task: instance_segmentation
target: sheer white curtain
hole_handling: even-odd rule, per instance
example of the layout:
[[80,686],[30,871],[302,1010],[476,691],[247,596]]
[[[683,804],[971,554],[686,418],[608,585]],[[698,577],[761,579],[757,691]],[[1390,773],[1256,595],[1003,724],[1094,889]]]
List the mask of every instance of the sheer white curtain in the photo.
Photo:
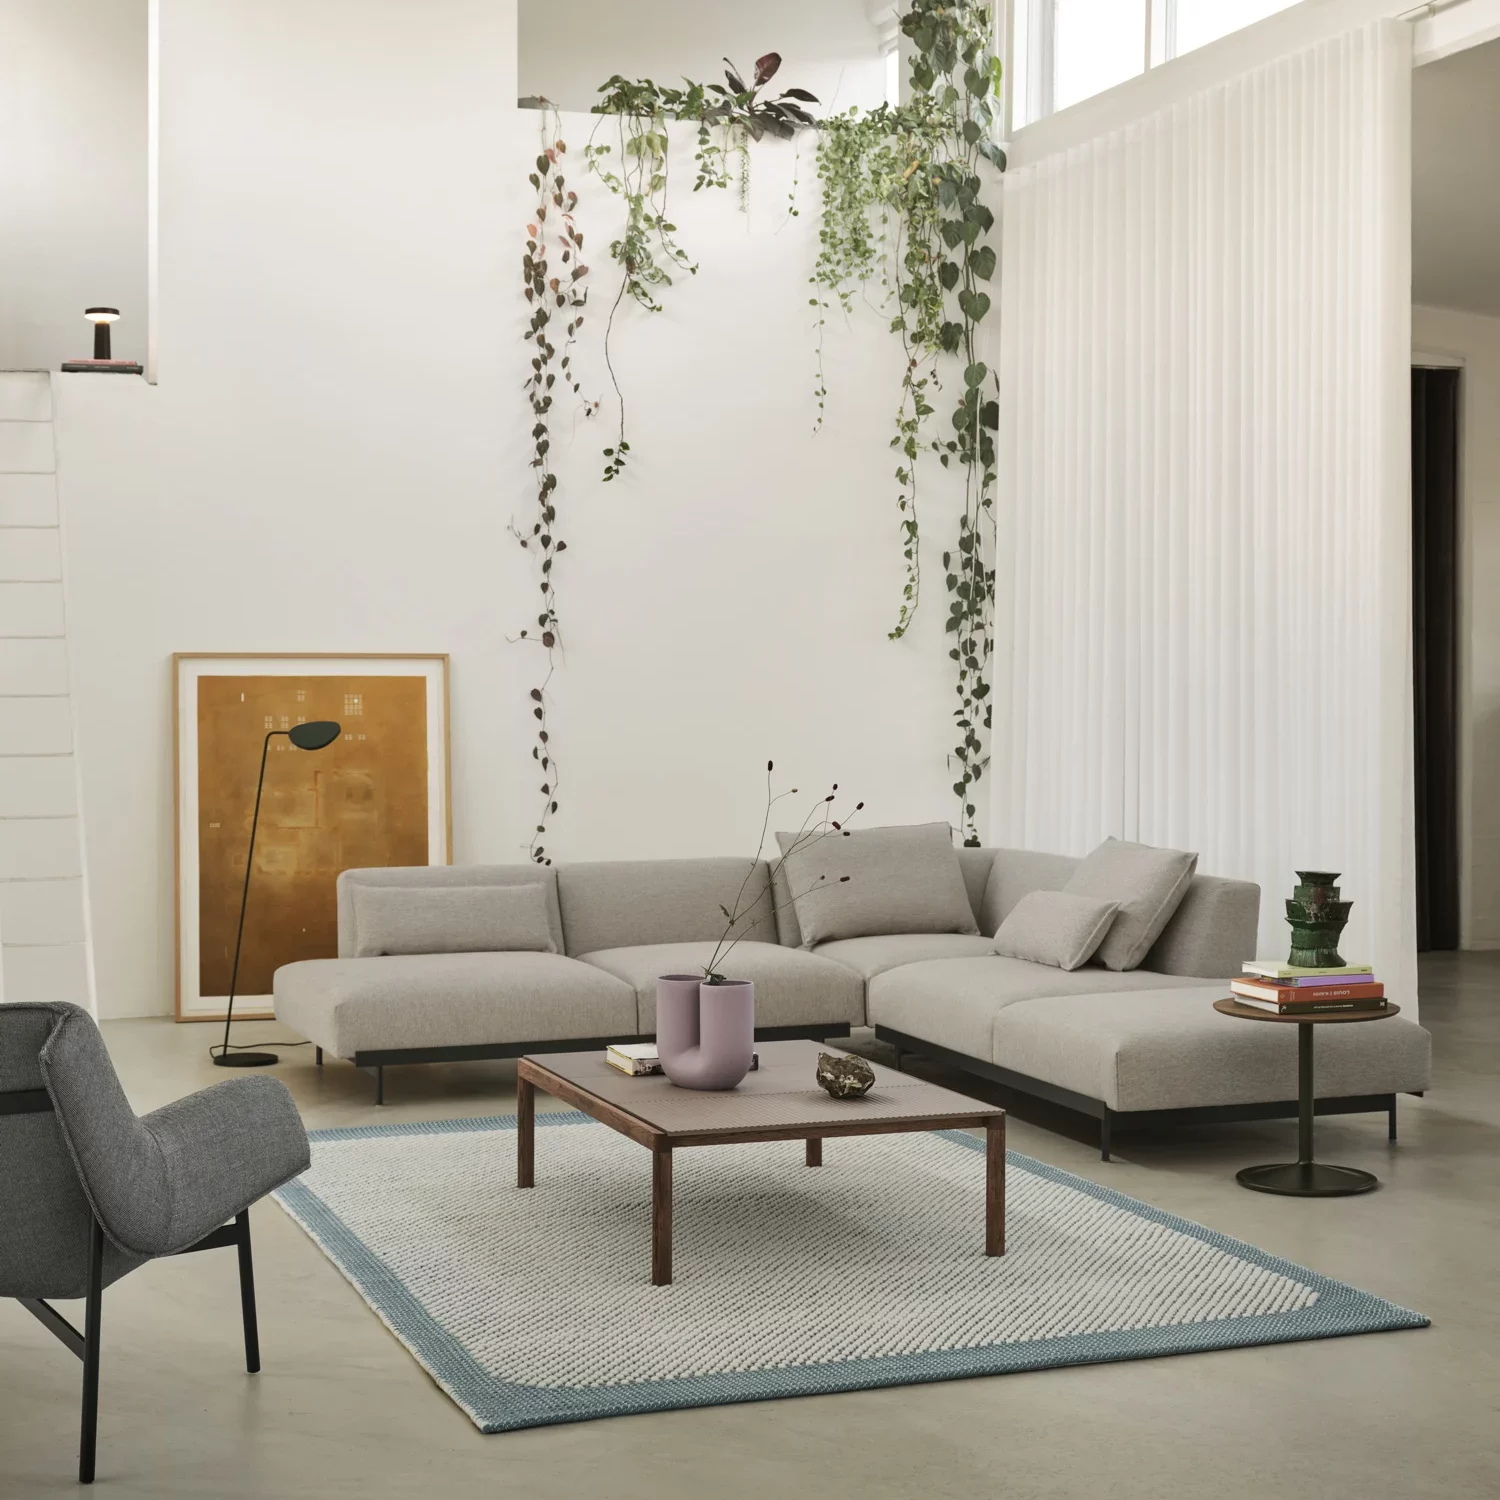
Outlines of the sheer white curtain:
[[992,836],[999,843],[1081,854],[1106,834],[1199,851],[1201,871],[1255,879],[1263,886],[1261,952],[1286,953],[1283,905],[1296,869],[1338,870],[1355,905],[1344,957],[1374,959],[1399,1000],[1415,999],[1411,784],[1409,512],[1409,27],[1387,21],[1317,44],[1005,178],[1001,348],[1002,470]]

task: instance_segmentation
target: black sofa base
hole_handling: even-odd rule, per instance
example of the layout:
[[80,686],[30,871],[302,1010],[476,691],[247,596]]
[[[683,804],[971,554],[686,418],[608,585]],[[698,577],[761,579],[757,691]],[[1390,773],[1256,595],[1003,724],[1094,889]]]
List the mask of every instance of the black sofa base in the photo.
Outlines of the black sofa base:
[[[635,1035],[594,1038],[576,1038],[545,1041],[411,1049],[357,1051],[351,1060],[354,1066],[371,1073],[376,1082],[376,1105],[384,1105],[384,1067],[398,1065],[443,1062],[515,1059],[525,1055],[601,1050],[611,1045],[649,1041],[651,1037]],[[847,1037],[851,1031],[848,1023],[829,1023],[825,1025],[757,1028],[756,1037],[759,1041],[799,1040],[824,1040],[834,1037]],[[323,1065],[323,1048],[317,1047],[314,1060],[319,1067]]]
[[[982,1078],[1018,1093],[1038,1098],[1099,1121],[1101,1159],[1109,1161],[1114,1129],[1170,1129],[1184,1126],[1298,1117],[1298,1100],[1157,1110],[1115,1111],[1101,1101],[877,1024],[874,1029],[876,1038],[896,1048],[899,1067],[901,1053],[909,1053]],[[1397,1139],[1396,1094],[1317,1098],[1314,1107],[1315,1115],[1386,1113],[1389,1140]]]

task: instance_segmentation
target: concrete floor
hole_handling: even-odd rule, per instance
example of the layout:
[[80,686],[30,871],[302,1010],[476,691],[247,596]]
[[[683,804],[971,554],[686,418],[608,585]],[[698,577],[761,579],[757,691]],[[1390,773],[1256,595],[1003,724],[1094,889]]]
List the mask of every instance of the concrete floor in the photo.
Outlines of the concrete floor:
[[[312,1243],[272,1204],[257,1210],[254,1223],[265,1371],[252,1379],[241,1368],[234,1259],[225,1252],[148,1265],[106,1293],[98,1490],[124,1500],[259,1496],[452,1497],[526,1495],[532,1500],[810,1497],[1166,1500],[1170,1497],[1326,1500],[1500,1496],[1500,954],[1441,955],[1423,962],[1423,1019],[1435,1036],[1435,1087],[1424,1100],[1403,1100],[1400,1145],[1387,1145],[1383,1116],[1319,1122],[1318,1155],[1379,1172],[1383,1189],[1360,1199],[1297,1202],[1242,1191],[1232,1179],[1237,1166],[1294,1155],[1294,1124],[1218,1126],[1165,1138],[1125,1137],[1114,1162],[1102,1164],[1093,1145],[1012,1117],[1012,1146],[1432,1316],[1432,1329],[605,1421],[484,1438],[428,1378]],[[0,1498],[16,1500],[74,1491],[78,1366],[21,1308],[0,1302]],[[104,1028],[132,1102],[141,1112],[223,1077],[207,1062],[208,1028],[138,1020]],[[490,1064],[388,1071],[386,1121],[505,1112],[513,1106],[513,1067]],[[376,1120],[369,1079],[343,1064],[315,1071],[309,1049],[297,1048],[278,1069],[312,1128]],[[272,1033],[272,1025],[245,1025],[243,1040]]]

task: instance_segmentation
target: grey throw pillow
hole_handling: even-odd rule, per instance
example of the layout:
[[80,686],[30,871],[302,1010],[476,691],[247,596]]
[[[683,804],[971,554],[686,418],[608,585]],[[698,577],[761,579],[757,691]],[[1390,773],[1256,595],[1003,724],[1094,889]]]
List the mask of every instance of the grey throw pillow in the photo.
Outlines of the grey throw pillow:
[[355,885],[352,891],[355,917],[356,957],[444,953],[521,951],[554,953],[558,951],[550,929],[546,886],[538,883],[501,886],[438,886],[404,887]]
[[995,934],[994,947],[998,955],[1044,964],[1068,971],[1078,969],[1092,957],[1114,921],[1119,908],[1116,901],[1077,895],[1061,891],[1034,891],[1021,898]]
[[1198,855],[1123,841],[1111,837],[1084,858],[1062,889],[1069,893],[1117,901],[1119,909],[1095,956],[1104,967],[1120,972],[1138,967],[1180,904],[1195,871]]
[[788,887],[795,909],[803,949],[838,938],[932,932],[978,934],[978,928],[948,824],[936,824],[870,829],[828,835],[787,855],[799,836],[794,833],[778,833]]

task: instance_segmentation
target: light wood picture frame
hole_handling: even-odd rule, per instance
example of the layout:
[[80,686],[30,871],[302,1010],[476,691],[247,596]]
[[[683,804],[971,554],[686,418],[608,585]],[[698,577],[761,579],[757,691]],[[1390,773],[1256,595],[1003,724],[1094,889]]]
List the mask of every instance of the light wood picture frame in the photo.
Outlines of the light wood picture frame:
[[[176,1018],[180,1021],[223,1021],[262,749],[270,738],[234,1009],[235,1020],[272,1017],[271,973],[284,962],[337,955],[335,882],[341,869],[382,865],[449,864],[452,857],[448,658],[445,654],[176,653],[173,657],[176,938]],[[321,751],[299,751],[282,732],[301,721],[339,721],[341,736]]]

